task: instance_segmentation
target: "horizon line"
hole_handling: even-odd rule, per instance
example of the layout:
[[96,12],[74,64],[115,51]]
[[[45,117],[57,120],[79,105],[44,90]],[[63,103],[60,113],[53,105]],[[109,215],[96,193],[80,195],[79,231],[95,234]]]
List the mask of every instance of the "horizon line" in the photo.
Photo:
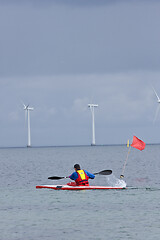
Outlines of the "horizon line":
[[[93,147],[109,146],[127,146],[127,144],[95,144],[97,145],[88,144],[84,145],[80,144],[74,145],[70,144],[72,145],[36,145],[38,146],[34,145],[27,147],[29,146],[0,146],[0,149],[16,148],[23,148],[27,149],[38,148],[47,148],[62,147],[91,147],[95,148]],[[146,145],[160,145],[160,143],[146,143]]]

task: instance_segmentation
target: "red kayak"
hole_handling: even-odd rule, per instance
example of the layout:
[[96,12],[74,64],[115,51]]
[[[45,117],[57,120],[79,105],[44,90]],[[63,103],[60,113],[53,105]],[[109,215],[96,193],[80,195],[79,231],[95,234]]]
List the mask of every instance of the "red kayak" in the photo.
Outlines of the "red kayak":
[[49,189],[60,190],[102,190],[117,189],[126,189],[126,187],[119,187],[103,186],[78,186],[62,185],[44,185],[40,186],[36,186],[37,189],[45,188]]

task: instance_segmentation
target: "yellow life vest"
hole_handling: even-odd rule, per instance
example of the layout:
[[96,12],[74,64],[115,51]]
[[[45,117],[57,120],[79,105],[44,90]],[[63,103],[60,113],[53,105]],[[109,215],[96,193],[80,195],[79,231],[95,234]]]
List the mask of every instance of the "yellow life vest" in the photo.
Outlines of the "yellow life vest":
[[85,180],[86,178],[86,174],[85,176],[84,170],[80,170],[76,171],[78,172],[82,180]]

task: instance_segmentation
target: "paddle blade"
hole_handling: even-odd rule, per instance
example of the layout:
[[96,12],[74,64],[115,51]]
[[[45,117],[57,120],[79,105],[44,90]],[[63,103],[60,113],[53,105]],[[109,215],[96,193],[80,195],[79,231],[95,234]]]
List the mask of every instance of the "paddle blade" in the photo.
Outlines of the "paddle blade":
[[48,179],[53,180],[57,180],[65,178],[65,177],[51,176],[53,177],[48,177]]
[[94,173],[94,175],[100,174],[98,175],[108,175],[112,174],[112,170],[104,170],[97,173]]

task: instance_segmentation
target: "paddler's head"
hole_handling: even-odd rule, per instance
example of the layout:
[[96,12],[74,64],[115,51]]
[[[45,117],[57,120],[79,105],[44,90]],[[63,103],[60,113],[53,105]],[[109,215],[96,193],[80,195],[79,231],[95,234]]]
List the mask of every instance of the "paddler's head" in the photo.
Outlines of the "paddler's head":
[[81,169],[79,164],[75,164],[74,167],[75,171],[77,171]]

